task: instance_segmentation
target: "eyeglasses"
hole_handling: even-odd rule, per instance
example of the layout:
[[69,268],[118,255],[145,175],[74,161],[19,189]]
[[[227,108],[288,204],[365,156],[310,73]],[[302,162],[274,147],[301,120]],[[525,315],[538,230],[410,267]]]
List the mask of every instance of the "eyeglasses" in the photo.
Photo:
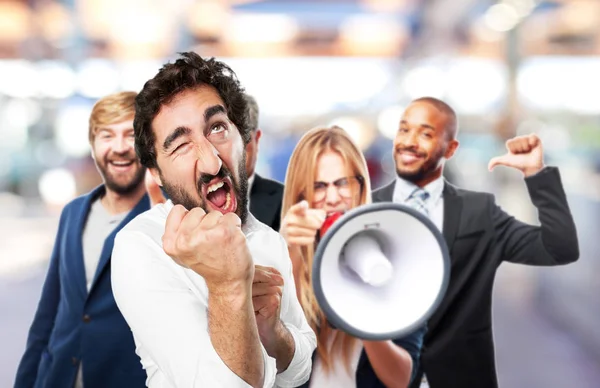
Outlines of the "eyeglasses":
[[341,178],[333,182],[314,182],[314,202],[319,202],[325,199],[329,186],[331,185],[335,186],[340,197],[346,199],[350,199],[357,193],[362,193],[363,179],[361,176],[356,176],[352,177],[347,177]]

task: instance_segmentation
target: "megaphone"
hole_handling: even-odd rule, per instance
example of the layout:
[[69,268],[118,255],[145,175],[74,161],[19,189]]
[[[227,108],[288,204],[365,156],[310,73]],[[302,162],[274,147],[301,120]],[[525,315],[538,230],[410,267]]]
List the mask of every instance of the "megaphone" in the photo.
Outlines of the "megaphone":
[[366,340],[385,340],[404,337],[422,326],[436,310],[446,292],[450,274],[450,259],[448,249],[443,236],[431,220],[413,208],[392,202],[363,205],[342,214],[338,214],[324,223],[325,230],[321,230],[312,268],[313,287],[317,301],[329,322],[335,327],[355,337]]

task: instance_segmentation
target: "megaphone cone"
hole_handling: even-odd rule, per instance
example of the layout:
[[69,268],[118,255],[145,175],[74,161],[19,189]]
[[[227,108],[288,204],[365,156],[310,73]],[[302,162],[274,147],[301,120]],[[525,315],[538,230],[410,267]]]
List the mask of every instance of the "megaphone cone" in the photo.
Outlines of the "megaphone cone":
[[407,206],[391,203],[377,203],[358,207],[342,215],[335,215],[335,219],[326,221],[327,227],[321,231],[313,265],[313,287],[318,303],[331,324],[353,336],[368,340],[384,340],[403,337],[423,325],[435,310],[446,292],[450,271],[449,253],[444,238],[437,228],[427,217]]

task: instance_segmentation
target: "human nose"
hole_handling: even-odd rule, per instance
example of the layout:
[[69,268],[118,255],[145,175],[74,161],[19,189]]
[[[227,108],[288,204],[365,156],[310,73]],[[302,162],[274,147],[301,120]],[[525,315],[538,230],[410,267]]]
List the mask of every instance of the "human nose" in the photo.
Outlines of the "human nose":
[[128,152],[132,149],[133,145],[133,139],[132,139],[128,136],[115,136],[113,140],[113,144],[112,147],[114,152],[120,154],[124,154]]
[[340,202],[341,198],[339,194],[338,188],[333,184],[329,184],[327,188],[326,195],[326,203],[334,205]]
[[417,137],[417,135],[415,131],[411,131],[404,133],[400,133],[398,134],[397,143],[403,147],[401,148],[417,148],[418,144]]
[[220,170],[222,166],[222,161],[220,157],[218,151],[211,142],[209,142],[206,138],[202,138],[198,144],[196,148],[197,161],[197,165],[199,172],[212,175],[217,175]]

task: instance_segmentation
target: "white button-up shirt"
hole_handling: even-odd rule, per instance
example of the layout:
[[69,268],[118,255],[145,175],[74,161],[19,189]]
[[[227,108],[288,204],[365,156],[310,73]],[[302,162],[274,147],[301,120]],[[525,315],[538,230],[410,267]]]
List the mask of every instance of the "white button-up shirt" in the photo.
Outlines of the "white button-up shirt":
[[[116,235],[111,261],[113,293],[117,304],[132,331],[136,346],[136,351],[147,374],[147,387],[154,388],[225,387],[229,388],[250,387],[247,383],[229,369],[212,346],[207,322],[208,290],[204,279],[196,273],[177,264],[162,249],[162,239],[168,214],[174,205],[170,200],[136,217]],[[277,375],[276,360],[269,356],[261,343],[265,368],[264,387],[295,387],[307,381],[310,375],[312,363],[311,357],[316,345],[316,336],[308,324],[296,295],[291,263],[285,242],[280,235],[248,214],[247,223],[242,227],[255,264],[274,267],[285,277],[281,303],[280,318],[293,337],[295,344],[295,351],[292,361],[286,370]]]

